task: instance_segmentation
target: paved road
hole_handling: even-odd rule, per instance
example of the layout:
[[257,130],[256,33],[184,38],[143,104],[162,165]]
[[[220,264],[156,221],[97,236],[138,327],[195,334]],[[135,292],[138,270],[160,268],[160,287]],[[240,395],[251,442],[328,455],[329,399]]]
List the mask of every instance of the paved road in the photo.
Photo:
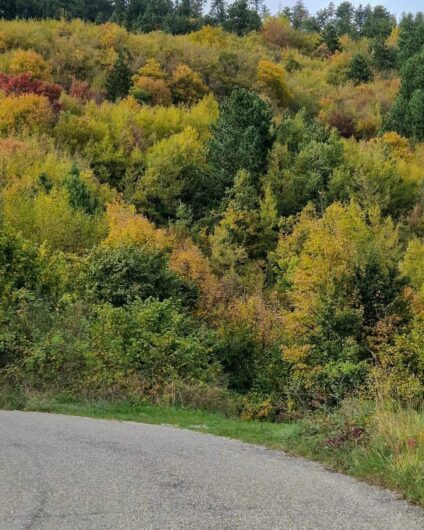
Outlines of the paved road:
[[405,530],[424,529],[424,512],[396,499],[394,494],[325,470],[320,465],[263,448],[199,433],[168,427],[34,413],[0,411],[0,530],[33,530],[164,529],[280,529]]

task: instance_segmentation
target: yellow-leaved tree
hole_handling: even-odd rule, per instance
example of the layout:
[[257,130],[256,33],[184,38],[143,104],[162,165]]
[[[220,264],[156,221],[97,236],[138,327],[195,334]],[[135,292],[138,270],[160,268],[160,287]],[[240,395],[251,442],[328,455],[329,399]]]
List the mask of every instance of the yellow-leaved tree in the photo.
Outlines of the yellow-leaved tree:
[[401,319],[403,315],[402,287],[397,266],[399,255],[398,232],[392,220],[382,218],[377,208],[364,210],[354,203],[346,205],[335,203],[329,206],[321,218],[309,207],[303,212],[292,230],[281,238],[276,253],[276,260],[282,288],[286,289],[288,296],[288,308],[285,313],[285,344],[282,355],[293,366],[294,380],[298,385],[298,391],[307,394],[312,402],[335,402],[362,385],[373,362],[372,343],[378,324],[398,312]]
[[0,100],[0,133],[3,135],[12,135],[17,133],[30,132],[45,132],[52,123],[54,116],[48,98],[44,96],[40,96],[33,94],[23,94],[16,97],[5,97]]
[[287,107],[291,100],[291,96],[290,91],[286,83],[286,77],[284,69],[279,65],[267,60],[261,60],[258,65],[257,80],[259,88],[270,100],[273,103],[278,107]]
[[173,239],[165,230],[156,228],[147,218],[142,215],[136,213],[136,208],[132,205],[128,205],[118,200],[107,205],[106,210],[106,216],[108,227],[108,235],[103,244],[111,246],[119,246],[123,244],[133,244],[139,246],[146,246],[158,250],[170,250],[173,244]]
[[48,62],[38,53],[32,50],[17,49],[12,53],[9,64],[9,70],[11,74],[31,73],[34,78],[45,80],[51,80],[51,68]]

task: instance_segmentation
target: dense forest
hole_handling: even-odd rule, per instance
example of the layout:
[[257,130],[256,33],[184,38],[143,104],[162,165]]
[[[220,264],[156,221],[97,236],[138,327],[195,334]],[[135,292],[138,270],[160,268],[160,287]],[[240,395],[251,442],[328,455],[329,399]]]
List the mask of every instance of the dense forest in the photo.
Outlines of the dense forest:
[[424,392],[424,142],[424,14],[406,14],[399,21],[382,7],[354,7],[348,1],[311,15],[301,2],[271,17],[262,3],[237,0],[229,6],[216,0],[208,13],[201,0],[121,0],[0,1],[0,220],[0,383],[39,392],[63,392],[80,396],[124,397],[236,412],[245,418],[279,420],[326,407],[337,407],[347,398],[388,399],[410,406],[422,402]]

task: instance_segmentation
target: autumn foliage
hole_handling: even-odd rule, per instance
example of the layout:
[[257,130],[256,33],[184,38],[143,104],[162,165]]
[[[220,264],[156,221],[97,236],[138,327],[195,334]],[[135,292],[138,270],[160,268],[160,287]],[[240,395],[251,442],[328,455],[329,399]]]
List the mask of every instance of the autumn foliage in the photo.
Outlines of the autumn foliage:
[[33,94],[46,97],[50,102],[54,110],[58,111],[60,108],[59,100],[63,89],[60,85],[51,83],[37,79],[35,79],[31,73],[23,73],[15,76],[6,74],[0,74],[0,91],[9,96],[18,96],[24,94]]
[[[244,2],[207,17],[199,9],[184,17],[171,1],[168,12],[152,19],[148,11],[133,18],[130,12],[123,26],[112,2],[103,21],[81,7],[79,18],[59,16],[57,20],[20,20],[9,14],[0,23],[0,382],[41,391],[58,388],[72,395],[120,397],[158,401],[190,394],[219,393],[239,405],[244,418],[275,419],[335,406],[358,396],[417,403],[424,397],[423,325],[424,305],[424,153],[422,116],[424,84],[420,58],[420,19],[406,19],[394,30],[395,20],[376,8],[345,20],[336,9],[327,24],[294,7],[263,20]],[[393,56],[403,58],[408,67],[400,70]]]

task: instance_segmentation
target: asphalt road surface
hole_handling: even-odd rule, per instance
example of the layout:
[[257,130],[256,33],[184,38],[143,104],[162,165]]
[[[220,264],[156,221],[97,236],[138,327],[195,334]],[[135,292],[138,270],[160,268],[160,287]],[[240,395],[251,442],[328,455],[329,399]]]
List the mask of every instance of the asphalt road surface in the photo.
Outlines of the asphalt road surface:
[[53,530],[146,529],[276,529],[407,530],[424,529],[424,512],[401,501],[392,493],[325,470],[320,465],[263,448],[209,435],[170,427],[34,413],[0,411],[0,530],[49,529]]

